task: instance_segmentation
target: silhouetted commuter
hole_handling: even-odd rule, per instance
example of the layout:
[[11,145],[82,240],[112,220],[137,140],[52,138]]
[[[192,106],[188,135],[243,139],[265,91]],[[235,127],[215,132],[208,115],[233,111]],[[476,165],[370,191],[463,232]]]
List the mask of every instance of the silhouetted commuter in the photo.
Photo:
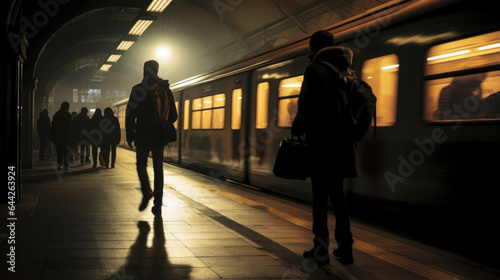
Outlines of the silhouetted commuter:
[[40,143],[39,156],[39,160],[49,159],[51,154],[51,147],[52,145],[50,141],[51,126],[49,114],[48,110],[45,109],[40,112],[38,121],[37,122],[37,131],[39,138]]
[[109,166],[110,160],[110,152],[111,154],[111,167],[114,168],[116,159],[116,149],[121,137],[120,126],[118,118],[114,116],[113,110],[109,107],[104,110],[104,117],[101,121],[101,130],[103,133],[103,142],[101,148],[106,168],[110,167]]
[[101,145],[103,140],[103,135],[100,129],[100,122],[103,117],[101,108],[97,108],[88,123],[87,128],[88,134],[87,132],[88,139],[91,144],[92,148],[93,168],[96,168],[99,161],[98,153],[98,149]]
[[59,112],[58,110],[53,117],[51,129],[51,138],[55,145],[57,150],[57,156],[58,168],[59,170],[64,167],[65,170],[69,170],[68,160],[69,158],[69,151],[71,151],[72,135],[72,116],[69,110],[70,106],[68,102],[62,102]]
[[[135,142],[136,149],[137,171],[141,186],[143,197],[142,202],[139,208],[140,211],[144,210],[147,206],[150,199],[154,196],[154,204],[152,211],[155,215],[160,216],[162,203],[163,191],[163,152],[166,141],[164,131],[161,127],[152,125],[157,110],[154,99],[156,88],[160,86],[166,91],[168,97],[169,103],[168,121],[172,123],[177,120],[177,112],[172,93],[169,87],[168,81],[164,81],[157,76],[159,68],[159,64],[155,61],[147,61],[144,65],[144,75],[142,83],[133,87],[131,93],[127,106],[126,119],[127,142],[131,148]],[[154,195],[152,191],[147,171],[147,164],[148,156],[150,152],[152,153],[154,173]]]
[[340,80],[338,76],[332,69],[320,62],[326,61],[335,66],[346,75],[354,75],[349,68],[352,63],[352,51],[344,47],[333,47],[333,36],[327,31],[318,31],[310,38],[310,43],[312,63],[306,69],[298,103],[298,111],[292,126],[292,135],[305,135],[305,140],[309,145],[311,153],[311,174],[313,201],[313,221],[314,249],[304,252],[303,256],[315,262],[319,265],[324,265],[330,262],[328,250],[329,246],[329,232],[327,223],[328,211],[328,197],[333,204],[336,221],[335,230],[335,238],[339,247],[332,254],[344,264],[353,263],[352,252],[352,246],[353,242],[347,205],[344,197],[343,184],[344,178],[356,177],[358,173],[356,143],[345,140],[337,134],[336,126],[340,124],[340,117],[341,113],[337,102],[341,102],[342,97],[339,86]]
[[90,146],[87,137],[85,136],[85,132],[87,128],[89,120],[88,111],[87,107],[82,107],[80,113],[74,118],[73,123],[74,131],[77,144],[77,150],[79,147],[80,153],[80,161],[81,165],[88,164],[90,163]]

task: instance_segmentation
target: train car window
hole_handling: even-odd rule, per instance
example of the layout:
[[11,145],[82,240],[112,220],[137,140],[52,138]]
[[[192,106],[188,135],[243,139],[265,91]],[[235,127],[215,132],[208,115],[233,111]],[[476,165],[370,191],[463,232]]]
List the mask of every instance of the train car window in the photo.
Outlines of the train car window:
[[265,129],[268,127],[268,123],[269,89],[269,83],[267,82],[263,82],[258,84],[257,91],[256,115],[256,128],[259,129]]
[[459,71],[494,65],[498,65],[500,62],[500,31],[489,33],[451,42],[435,46],[428,51],[427,60],[426,75],[432,75]]
[[242,89],[234,89],[232,93],[232,98],[231,125],[231,129],[236,130],[241,128],[241,124],[242,104]]
[[222,94],[218,94],[195,99],[193,100],[192,113],[192,129],[224,129],[225,109],[225,93],[220,93]]
[[377,126],[381,127],[394,125],[396,121],[398,83],[399,67],[399,58],[394,54],[384,56],[371,59],[364,62],[362,68],[362,79],[370,85],[377,98],[376,114],[377,120]]
[[200,111],[202,108],[202,99],[200,98],[196,99],[194,99],[192,105],[192,123],[191,128],[194,129],[201,129],[201,111]]
[[189,129],[189,125],[190,105],[190,100],[185,100],[184,105],[184,120],[183,128],[184,130],[188,130]]
[[433,122],[479,121],[500,120],[500,71],[498,71],[500,64],[500,31],[490,33],[446,43],[430,48],[427,55],[426,76],[423,117],[424,121]]
[[298,104],[298,98],[302,84],[303,80],[303,75],[301,76],[293,77],[282,80],[279,85],[278,102],[278,126],[283,127],[291,127],[294,119],[297,112]]
[[226,98],[224,93],[222,94],[214,95],[213,98],[213,107],[212,114],[213,112],[212,119],[212,123],[211,128],[214,129],[223,129],[224,127],[225,113],[225,100]]

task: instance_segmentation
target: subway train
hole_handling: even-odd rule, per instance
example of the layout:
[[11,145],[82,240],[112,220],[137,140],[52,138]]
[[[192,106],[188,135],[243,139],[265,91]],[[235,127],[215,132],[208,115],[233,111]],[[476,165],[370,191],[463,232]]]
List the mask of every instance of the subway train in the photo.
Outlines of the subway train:
[[[352,216],[453,251],[498,264],[498,256],[500,231],[497,227],[500,201],[498,196],[500,167],[500,28],[496,1],[415,0],[411,1],[393,1],[327,28],[334,35],[336,45],[349,47],[354,51],[353,68],[358,76],[369,84],[377,97],[376,132],[358,143],[361,177],[344,181]],[[251,186],[307,202],[311,202],[310,180],[289,180],[276,177],[271,173],[281,139],[291,136],[290,129],[297,110],[297,103],[304,71],[309,62],[308,35],[294,41],[251,56],[216,70],[187,79],[172,85],[179,114],[177,124],[178,141],[165,148],[165,160],[224,180]],[[122,124],[124,124],[127,99],[113,105]],[[338,137],[326,120],[316,120],[324,123],[332,138]],[[330,140],[325,139],[324,144],[327,150]],[[121,145],[126,146],[124,133]]]

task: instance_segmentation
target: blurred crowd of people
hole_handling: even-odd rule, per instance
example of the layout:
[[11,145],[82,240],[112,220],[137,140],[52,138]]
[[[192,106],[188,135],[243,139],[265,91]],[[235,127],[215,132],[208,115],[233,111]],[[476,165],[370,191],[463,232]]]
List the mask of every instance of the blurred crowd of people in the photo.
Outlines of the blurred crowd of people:
[[67,171],[70,170],[69,164],[80,163],[81,166],[93,163],[93,169],[100,165],[106,168],[114,168],[116,160],[116,148],[120,141],[121,135],[119,122],[112,109],[108,107],[104,109],[104,113],[100,108],[95,109],[94,114],[90,118],[88,108],[83,107],[78,115],[76,112],[70,113],[70,106],[68,102],[62,102],[60,109],[54,115],[51,122],[48,110],[44,109],[39,115],[37,123],[37,130],[40,142],[39,160],[47,160],[51,159],[53,147],[56,149],[58,169]]

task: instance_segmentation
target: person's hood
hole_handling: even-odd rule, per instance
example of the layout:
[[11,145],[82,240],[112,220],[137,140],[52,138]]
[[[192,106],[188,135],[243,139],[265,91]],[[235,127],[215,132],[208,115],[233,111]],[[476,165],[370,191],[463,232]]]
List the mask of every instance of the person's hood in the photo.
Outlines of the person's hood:
[[331,47],[327,47],[320,50],[314,58],[314,62],[326,61],[332,64],[336,67],[342,72],[352,65],[353,53],[349,48],[338,46],[333,46]]

